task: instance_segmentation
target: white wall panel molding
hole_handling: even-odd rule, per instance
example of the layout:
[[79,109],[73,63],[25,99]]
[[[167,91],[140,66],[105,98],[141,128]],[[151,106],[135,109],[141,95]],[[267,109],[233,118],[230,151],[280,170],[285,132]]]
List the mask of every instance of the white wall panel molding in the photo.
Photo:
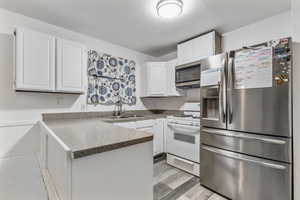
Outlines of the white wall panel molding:
[[23,121],[11,121],[1,122],[0,120],[0,128],[11,127],[27,126],[32,126],[36,124],[37,122],[37,120],[25,120]]

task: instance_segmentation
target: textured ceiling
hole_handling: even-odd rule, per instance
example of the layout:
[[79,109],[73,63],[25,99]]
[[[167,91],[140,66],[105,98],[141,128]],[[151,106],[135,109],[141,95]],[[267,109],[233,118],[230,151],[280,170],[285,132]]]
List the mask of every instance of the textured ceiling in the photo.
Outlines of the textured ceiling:
[[290,9],[290,0],[183,0],[184,4],[184,10],[182,16],[168,20],[158,17],[155,10],[156,0],[0,0],[0,7],[56,25],[82,33],[126,47],[147,54],[154,56],[161,56],[176,50],[176,43],[209,30],[214,29],[221,33],[227,32],[267,17],[275,15]]

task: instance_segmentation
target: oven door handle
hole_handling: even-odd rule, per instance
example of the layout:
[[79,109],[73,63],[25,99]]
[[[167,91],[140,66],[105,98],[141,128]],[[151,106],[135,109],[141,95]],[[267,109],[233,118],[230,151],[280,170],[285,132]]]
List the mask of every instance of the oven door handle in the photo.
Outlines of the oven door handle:
[[286,166],[272,163],[265,161],[260,161],[263,159],[255,159],[247,158],[247,157],[240,154],[235,153],[231,152],[228,152],[224,150],[217,149],[210,147],[206,146],[202,146],[201,149],[203,149],[207,151],[209,151],[213,153],[218,154],[221,156],[227,157],[230,158],[244,162],[254,163],[260,165],[270,168],[272,168],[280,170],[285,170],[286,168]]
[[193,134],[193,135],[201,133],[200,132],[200,127],[199,127],[184,125],[169,123],[168,124],[168,125],[170,128],[176,132],[186,134]]

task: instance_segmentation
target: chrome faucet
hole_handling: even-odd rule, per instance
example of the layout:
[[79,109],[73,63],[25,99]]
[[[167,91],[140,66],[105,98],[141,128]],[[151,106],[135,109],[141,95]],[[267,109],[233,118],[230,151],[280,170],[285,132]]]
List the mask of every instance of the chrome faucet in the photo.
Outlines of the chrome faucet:
[[115,110],[115,114],[113,115],[117,116],[121,116],[123,112],[123,108],[122,110],[123,104],[123,98],[120,96],[118,96],[118,100],[115,104],[115,108],[116,108]]

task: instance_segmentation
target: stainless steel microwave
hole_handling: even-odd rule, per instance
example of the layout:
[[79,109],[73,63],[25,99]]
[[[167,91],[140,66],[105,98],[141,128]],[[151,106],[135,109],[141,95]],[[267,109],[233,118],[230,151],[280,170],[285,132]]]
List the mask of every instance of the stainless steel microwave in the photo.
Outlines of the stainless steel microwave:
[[176,87],[181,88],[199,88],[200,86],[200,72],[201,74],[200,66],[200,62],[193,62],[195,63],[191,63],[183,65],[177,66],[176,69],[175,81]]

